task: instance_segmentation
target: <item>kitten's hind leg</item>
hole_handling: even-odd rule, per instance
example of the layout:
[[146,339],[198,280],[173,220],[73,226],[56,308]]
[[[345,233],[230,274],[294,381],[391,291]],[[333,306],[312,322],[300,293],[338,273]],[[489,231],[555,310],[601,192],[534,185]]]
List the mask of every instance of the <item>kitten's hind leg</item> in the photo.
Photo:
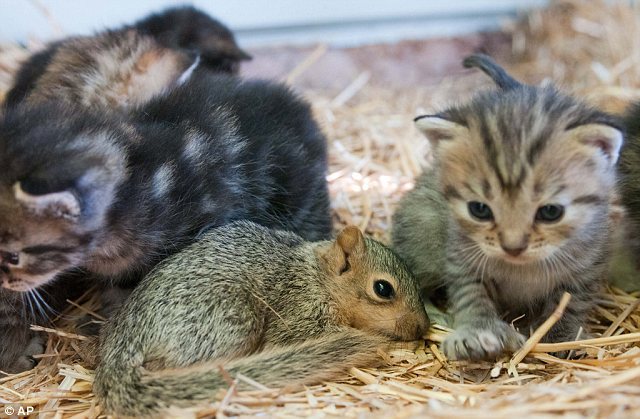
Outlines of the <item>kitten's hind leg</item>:
[[488,295],[480,280],[451,267],[448,286],[449,298],[454,318],[455,331],[443,341],[443,349],[447,358],[458,360],[487,360],[494,359],[505,352],[513,352],[520,348],[525,341],[524,337],[505,322],[499,318],[493,302]]

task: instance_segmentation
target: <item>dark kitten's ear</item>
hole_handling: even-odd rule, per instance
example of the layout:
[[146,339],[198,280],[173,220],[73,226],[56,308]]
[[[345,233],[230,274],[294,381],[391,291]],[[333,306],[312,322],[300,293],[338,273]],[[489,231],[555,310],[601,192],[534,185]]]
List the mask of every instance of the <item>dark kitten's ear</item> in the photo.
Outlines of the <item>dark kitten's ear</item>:
[[44,193],[29,191],[25,191],[20,182],[16,182],[13,186],[14,195],[17,202],[33,213],[40,215],[45,215],[55,217],[74,219],[80,216],[81,210],[80,204],[76,196],[71,192],[66,190],[48,193]]
[[414,121],[417,127],[427,138],[431,144],[432,148],[436,149],[441,141],[453,139],[468,133],[468,128],[460,124],[456,123],[437,115],[424,115],[415,118]]
[[246,52],[236,45],[234,44],[233,44],[228,46],[230,47],[226,49],[225,48],[224,52],[228,57],[239,61],[246,61],[254,59],[251,55]]
[[617,129],[608,125],[592,123],[592,124],[581,125],[566,131],[570,139],[577,142],[591,147],[595,153],[605,157],[609,166],[615,165],[619,157],[621,147],[623,143],[623,134]]

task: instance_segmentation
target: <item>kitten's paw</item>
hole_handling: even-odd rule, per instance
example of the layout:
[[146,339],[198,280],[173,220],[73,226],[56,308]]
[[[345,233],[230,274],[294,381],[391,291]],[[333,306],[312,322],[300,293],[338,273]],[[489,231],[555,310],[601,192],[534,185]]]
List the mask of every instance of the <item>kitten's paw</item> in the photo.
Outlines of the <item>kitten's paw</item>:
[[444,340],[442,347],[445,354],[448,359],[455,360],[489,360],[494,359],[506,352],[513,352],[519,349],[525,343],[525,338],[506,323],[499,320],[487,324],[475,325],[464,325],[460,327]]
[[16,373],[29,370],[35,367],[37,360],[32,357],[43,353],[45,348],[43,338],[39,336],[34,336],[28,343],[20,355],[13,359],[7,360],[2,360],[1,364],[6,364],[8,366],[5,372]]

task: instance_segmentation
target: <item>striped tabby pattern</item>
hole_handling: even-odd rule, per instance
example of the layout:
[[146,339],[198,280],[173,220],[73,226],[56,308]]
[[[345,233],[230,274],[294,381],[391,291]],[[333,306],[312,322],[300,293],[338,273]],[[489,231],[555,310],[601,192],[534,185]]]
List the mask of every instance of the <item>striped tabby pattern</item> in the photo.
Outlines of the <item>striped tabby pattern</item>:
[[[434,167],[421,175],[414,190],[407,194],[394,217],[393,246],[407,261],[428,292],[445,286],[457,330],[443,343],[446,356],[459,359],[486,359],[517,349],[526,335],[549,316],[564,291],[570,292],[573,297],[565,315],[546,336],[547,341],[575,339],[603,278],[608,257],[610,228],[609,214],[616,183],[615,166],[623,138],[617,124],[611,117],[561,93],[552,86],[533,87],[517,83],[487,56],[475,55],[465,60],[465,66],[482,68],[502,89],[483,92],[466,104],[449,108],[440,113],[417,118],[416,124],[430,140],[436,156]],[[512,321],[520,333],[507,324]]]

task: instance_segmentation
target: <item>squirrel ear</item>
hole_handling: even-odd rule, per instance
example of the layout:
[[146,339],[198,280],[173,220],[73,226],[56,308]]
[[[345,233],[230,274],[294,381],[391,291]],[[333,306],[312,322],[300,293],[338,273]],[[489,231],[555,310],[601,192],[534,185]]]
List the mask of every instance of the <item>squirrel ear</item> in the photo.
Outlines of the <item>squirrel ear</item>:
[[337,237],[336,242],[343,252],[347,256],[355,251],[360,249],[364,247],[364,237],[362,233],[358,227],[350,225],[346,227],[339,233]]
[[417,128],[426,136],[435,151],[442,140],[449,140],[465,134],[468,130],[465,126],[441,117],[437,115],[423,115],[415,118],[414,121]]
[[67,218],[74,219],[78,217],[81,212],[80,203],[74,194],[65,190],[57,192],[38,194],[29,193],[24,190],[20,182],[16,182],[13,187],[15,199],[21,204],[29,210],[37,214],[44,214],[58,218]]
[[363,234],[356,226],[347,226],[339,233],[335,241],[329,245],[320,249],[318,254],[324,262],[328,270],[335,275],[341,275],[350,270],[351,266],[349,259],[350,255],[359,250],[364,250],[365,243]]
[[607,160],[609,166],[613,166],[617,162],[623,141],[623,134],[617,129],[608,125],[593,123],[578,126],[566,132],[572,139],[585,145],[593,147],[594,151],[599,154],[604,156]]

